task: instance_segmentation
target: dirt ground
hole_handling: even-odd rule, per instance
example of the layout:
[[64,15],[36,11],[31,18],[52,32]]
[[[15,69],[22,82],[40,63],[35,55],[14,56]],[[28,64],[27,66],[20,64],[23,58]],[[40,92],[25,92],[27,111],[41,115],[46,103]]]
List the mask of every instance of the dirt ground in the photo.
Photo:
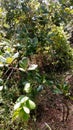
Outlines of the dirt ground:
[[41,128],[38,130],[49,130],[47,129],[52,130],[73,130],[73,103],[68,100],[69,101],[63,101],[67,103],[68,107],[67,108],[66,104],[63,103],[62,99],[58,99],[60,98],[56,96],[53,100],[54,101],[51,101],[49,102],[48,98],[46,102],[43,106],[43,101],[42,101],[40,106],[39,107],[39,113],[38,111],[39,115],[37,116],[37,120],[38,128]]
[[[36,112],[37,113],[36,117],[36,121],[35,125],[34,130],[73,130],[73,100],[69,99],[66,98],[60,95],[53,95],[50,90],[51,89],[47,90],[47,88],[45,92],[42,92],[45,94],[43,94],[44,96],[41,95],[38,100],[39,100],[39,103],[38,108]],[[71,92],[73,95],[73,77],[72,75],[68,75],[67,77],[66,75],[66,80],[71,86]]]

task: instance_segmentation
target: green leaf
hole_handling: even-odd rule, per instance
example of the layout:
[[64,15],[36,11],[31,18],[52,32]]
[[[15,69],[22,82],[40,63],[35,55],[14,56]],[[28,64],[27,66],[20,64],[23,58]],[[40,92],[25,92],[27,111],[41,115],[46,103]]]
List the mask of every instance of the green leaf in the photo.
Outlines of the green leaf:
[[11,52],[6,51],[4,55],[5,58],[11,57]]
[[6,61],[6,59],[2,56],[0,54],[0,61],[1,63],[5,63]]
[[13,120],[14,120],[19,117],[19,113],[21,109],[21,108],[16,109],[18,110],[14,110],[13,115]]
[[27,57],[23,57],[23,59],[19,62],[20,68],[24,69],[25,71],[28,66],[28,61]]
[[29,114],[25,113],[24,112],[23,118],[25,121],[29,121],[28,120],[30,116]]
[[38,89],[37,87],[37,92],[39,92],[43,90],[43,85],[39,85]]
[[56,88],[53,90],[55,94],[62,94],[62,91],[60,89]]
[[24,89],[24,90],[26,93],[30,93],[31,92],[31,88],[30,83],[26,83]]
[[3,90],[3,86],[0,86],[0,91],[2,91]]
[[4,63],[3,65],[1,61],[0,63],[0,67],[1,69],[4,65]]
[[27,107],[31,110],[36,108],[36,104],[31,100],[29,99],[26,103]]
[[16,103],[18,103],[23,104],[21,103],[26,103],[26,101],[30,98],[28,97],[23,95],[21,96],[17,99]]
[[29,114],[30,112],[29,107],[28,109],[25,105],[23,108],[23,109],[25,112],[25,113]]
[[26,113],[22,108],[19,113],[19,117],[26,121],[28,121],[28,120],[30,116],[30,115]]
[[18,109],[21,105],[20,101],[18,104],[17,102],[14,106],[14,110]]
[[21,95],[17,100],[16,102],[18,103],[19,102],[24,98],[24,95]]
[[34,46],[36,46],[38,43],[38,39],[39,38],[35,37],[33,39]]
[[4,84],[3,83],[3,81],[0,77],[0,85]]
[[20,71],[24,72],[26,71],[22,68],[19,68]]
[[39,66],[35,64],[31,64],[28,69],[29,70],[34,70]]
[[18,58],[19,54],[19,52],[18,52],[14,54],[13,57],[14,59]]
[[6,57],[6,62],[7,64],[11,64],[14,59],[13,57],[8,57],[7,59]]
[[10,26],[9,25],[5,23],[4,26],[6,28],[10,28]]
[[26,96],[22,98],[20,102],[22,103],[26,103],[26,102],[29,98]]

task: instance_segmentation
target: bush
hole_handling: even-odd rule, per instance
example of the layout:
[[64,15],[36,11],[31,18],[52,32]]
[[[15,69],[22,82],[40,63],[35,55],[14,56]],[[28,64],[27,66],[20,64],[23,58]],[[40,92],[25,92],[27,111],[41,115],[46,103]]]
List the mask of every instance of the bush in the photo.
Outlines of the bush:
[[[68,23],[72,18],[73,9],[71,8],[71,4],[68,0],[67,4],[63,1],[57,2],[53,2],[49,1],[46,6],[46,3],[38,0],[27,0],[23,1],[3,0],[1,3],[2,7],[0,7],[0,16],[1,20],[0,22],[1,26],[0,43],[0,89],[2,92],[2,96],[10,100],[13,104],[16,102],[15,108],[14,115],[14,119],[19,116],[20,117],[25,119],[23,120],[28,120],[30,116],[30,112],[31,110],[36,108],[36,95],[43,89],[44,83],[46,86],[47,79],[44,77],[48,77],[48,73],[49,71],[54,72],[61,72],[68,69],[73,66],[73,50],[70,46],[68,39],[69,39],[67,32],[68,32],[68,28],[67,27]],[[18,98],[17,103],[16,98]],[[19,96],[22,95],[24,96]]]

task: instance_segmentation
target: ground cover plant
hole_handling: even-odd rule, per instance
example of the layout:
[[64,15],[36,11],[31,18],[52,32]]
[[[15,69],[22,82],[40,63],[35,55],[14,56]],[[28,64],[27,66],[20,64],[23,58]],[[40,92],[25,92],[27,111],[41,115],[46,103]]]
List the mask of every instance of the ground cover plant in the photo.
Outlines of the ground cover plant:
[[[52,112],[58,116],[57,109],[64,109],[59,112],[59,114],[62,113],[63,115],[60,120],[66,123],[70,114],[72,121],[73,119],[72,117],[73,93],[73,48],[72,44],[73,44],[72,38],[73,28],[72,29],[73,22],[72,18],[73,14],[73,2],[70,0],[64,0],[60,1],[60,0],[55,1],[51,0],[44,1],[38,0],[20,0],[16,1],[12,0],[4,0],[0,2],[0,58],[0,106],[1,104],[0,113],[0,122],[1,120],[0,129],[3,130],[30,130],[28,129],[35,130],[41,130],[51,129],[55,130],[55,129],[59,130],[59,126],[56,126],[47,116],[48,114],[51,120]],[[46,119],[44,113],[46,111]],[[51,114],[49,113],[48,108],[51,112]],[[61,125],[61,130],[64,129]],[[72,128],[70,125],[66,130],[70,127]],[[71,109],[70,113],[69,114],[69,110]],[[43,122],[42,117],[45,121]],[[71,107],[69,108],[69,103]],[[39,124],[39,120],[41,121]],[[47,123],[50,122],[50,124]],[[43,124],[44,123],[44,127]]]

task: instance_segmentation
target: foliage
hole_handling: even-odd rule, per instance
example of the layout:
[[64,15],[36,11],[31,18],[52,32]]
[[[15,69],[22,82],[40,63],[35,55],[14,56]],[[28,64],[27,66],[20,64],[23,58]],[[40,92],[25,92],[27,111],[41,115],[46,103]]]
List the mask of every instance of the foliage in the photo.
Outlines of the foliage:
[[36,106],[34,102],[29,99],[29,98],[25,96],[26,97],[22,96],[19,98],[18,98],[17,102],[14,107],[14,110],[13,119],[17,119],[15,118],[18,117],[19,115],[19,117],[24,119],[25,121],[28,120],[28,119],[30,115],[30,110],[35,109],[35,105]]
[[[73,6],[73,2],[71,1],[64,0],[60,1],[61,0],[53,2],[55,1],[50,0],[46,3],[45,1],[35,0],[27,0],[19,1],[21,0],[16,1],[12,0],[3,0],[2,2],[1,0],[0,15],[0,20],[1,18],[0,25],[1,28],[0,33],[0,86],[0,90],[2,94],[3,97],[7,98],[8,93],[8,97],[13,104],[14,106],[13,119],[15,119],[18,117],[25,120],[29,120],[31,111],[36,108],[37,103],[36,99],[36,95],[44,89],[44,86],[46,86],[48,82],[47,78],[50,72],[60,72],[65,71],[73,67],[73,50],[70,45],[69,39],[70,29],[69,29],[72,25]],[[69,94],[69,87],[65,84],[56,84],[56,88],[54,90],[55,93],[64,94],[65,96]],[[50,84],[51,88],[53,87]]]
[[[41,77],[40,76],[38,73],[37,67],[39,67],[35,64],[29,64],[28,58],[26,57],[21,57],[23,56],[19,53],[21,52],[16,51],[16,48],[11,49],[10,41],[5,42],[5,44],[4,45],[4,40],[2,44],[1,42],[1,47],[0,64],[0,68],[2,71],[1,76],[2,78],[0,80],[0,92],[1,90],[3,95],[4,95],[9,92],[8,96],[11,100],[16,101],[16,102],[15,106],[14,104],[13,120],[17,118],[18,117],[20,117],[25,120],[28,120],[30,116],[30,112],[33,108],[34,110],[36,106],[34,102],[35,100],[36,95],[41,89],[42,91],[42,86],[38,85],[42,83],[42,80],[37,78],[39,77],[37,76]],[[20,94],[25,94],[22,96],[20,96]],[[12,90],[9,91],[9,90],[10,87]],[[18,98],[17,101],[16,100],[16,96]],[[14,86],[15,88],[15,90],[13,90]],[[34,77],[31,76],[35,75],[34,76]],[[19,87],[19,91],[18,89]],[[33,99],[34,101],[32,101]],[[11,91],[13,92],[10,92]],[[25,95],[27,96],[24,96]]]

